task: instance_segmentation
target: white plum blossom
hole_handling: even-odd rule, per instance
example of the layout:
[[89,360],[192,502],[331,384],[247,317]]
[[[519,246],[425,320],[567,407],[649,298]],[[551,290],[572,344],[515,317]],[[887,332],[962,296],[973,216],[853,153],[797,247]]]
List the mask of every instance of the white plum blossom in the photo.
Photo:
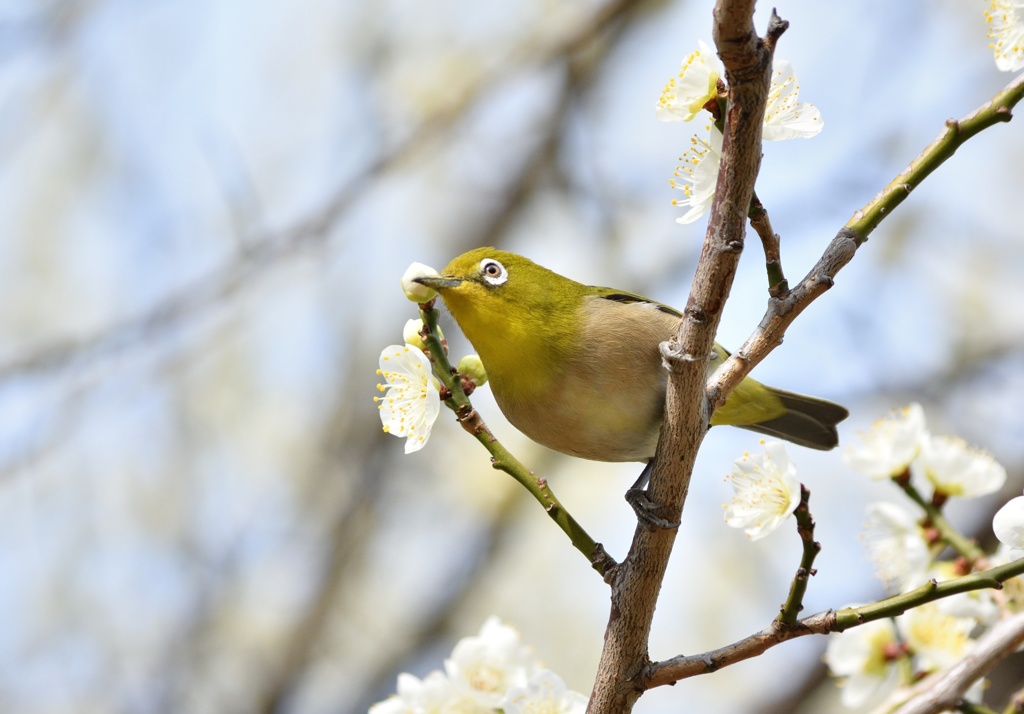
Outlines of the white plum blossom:
[[1011,558],[1024,557],[1024,496],[1019,496],[1010,500],[998,510],[993,519],[993,530],[998,540],[1009,549]]
[[435,290],[414,281],[418,277],[436,277],[440,275],[436,269],[414,261],[407,269],[403,275],[401,280],[403,291],[409,300],[418,303],[424,303],[434,298],[437,294]]
[[542,667],[530,648],[522,644],[517,630],[503,624],[494,616],[485,622],[478,635],[460,639],[445,663],[445,672],[433,671],[422,679],[404,673],[399,675],[396,694],[370,707],[369,714],[511,714],[585,714],[588,698],[568,689],[564,681],[555,673]]
[[[690,121],[698,115],[707,102],[718,95],[718,82],[724,75],[724,68],[709,46],[699,41],[699,49],[686,58],[677,77],[670,79],[659,98],[655,116],[661,121]],[[670,185],[685,192],[686,198],[672,200],[673,205],[686,207],[686,212],[676,220],[683,224],[694,222],[708,212],[714,196],[721,161],[722,135],[717,128],[709,126],[710,136],[706,139],[695,135],[674,173]],[[763,140],[777,141],[795,138],[808,138],[820,132],[823,125],[820,111],[812,105],[798,101],[799,87],[791,64],[784,60],[774,60],[773,75],[768,95],[763,128]]]
[[974,620],[969,618],[959,618],[946,613],[934,603],[928,603],[917,607],[911,608],[897,619],[897,627],[905,642],[914,656],[917,669],[922,672],[928,673],[949,667],[960,661],[973,645],[970,635],[975,626]]
[[1016,72],[1024,68],[1024,0],[990,0],[985,16],[988,27],[987,36],[991,40],[990,47],[994,53],[996,64],[999,70]]
[[397,682],[397,693],[386,700],[370,707],[368,714],[439,714],[455,711],[465,714],[492,714],[490,710],[460,696],[444,674],[439,671],[433,671],[422,680],[408,673],[399,674]]
[[698,49],[684,59],[680,70],[676,77],[670,78],[660,96],[656,110],[656,117],[662,121],[690,121],[699,114],[705,104],[718,94],[717,84],[719,79],[724,77],[724,67],[713,50],[704,41],[698,41]]
[[902,654],[896,630],[892,621],[887,619],[868,622],[844,632],[830,635],[824,659],[834,677],[842,677],[840,693],[842,704],[849,708],[857,708],[872,700],[879,700],[897,688],[900,682],[898,659]]
[[848,447],[843,455],[848,465],[874,479],[884,479],[902,475],[918,455],[927,436],[923,408],[915,403],[892,413],[889,417],[876,421],[868,432],[860,434],[861,445]]
[[533,675],[525,686],[516,686],[510,689],[502,707],[504,714],[585,714],[588,701],[586,697],[580,693],[569,690],[560,676],[548,669],[543,669]]
[[791,62],[776,59],[773,63],[773,74],[768,96],[763,129],[763,140],[768,141],[779,141],[797,138],[810,138],[820,133],[823,127],[823,121],[820,112],[813,104],[798,102],[799,86]]
[[513,628],[501,623],[498,618],[492,616],[485,621],[478,635],[464,638],[457,643],[450,656],[444,663],[449,680],[462,692],[470,696],[481,705],[493,708],[500,708],[506,695],[512,688],[526,687],[531,679],[540,669],[540,664],[530,647],[521,643],[519,633]]
[[705,140],[695,135],[691,138],[691,146],[684,154],[674,172],[670,184],[672,188],[684,191],[685,199],[673,199],[672,205],[686,207],[686,212],[676,219],[678,223],[687,224],[695,221],[705,214],[710,208],[715,192],[721,162],[722,134],[715,127],[710,127],[709,139]]
[[387,346],[380,355],[378,374],[387,382],[376,386],[383,396],[375,397],[384,431],[393,435],[406,438],[405,453],[411,453],[423,448],[428,440],[432,427],[440,412],[440,397],[438,384],[431,371],[431,363],[425,354],[415,346],[406,344]]
[[876,502],[868,505],[864,536],[865,544],[870,558],[874,564],[877,576],[889,587],[898,592],[903,592],[918,586],[927,580],[926,574],[931,559],[928,546],[916,517],[903,507],[889,502]]
[[725,518],[728,525],[735,528],[743,528],[748,537],[754,540],[761,539],[776,529],[794,512],[800,501],[801,491],[794,464],[790,460],[782,442],[766,442],[762,440],[764,455],[747,453],[735,461],[735,471],[727,477],[733,487],[735,494],[730,504],[726,505]]
[[964,440],[951,436],[933,436],[924,440],[919,456],[910,466],[916,481],[927,481],[940,495],[972,498],[992,493],[1000,489],[1006,480],[1006,471],[989,453],[970,447]]

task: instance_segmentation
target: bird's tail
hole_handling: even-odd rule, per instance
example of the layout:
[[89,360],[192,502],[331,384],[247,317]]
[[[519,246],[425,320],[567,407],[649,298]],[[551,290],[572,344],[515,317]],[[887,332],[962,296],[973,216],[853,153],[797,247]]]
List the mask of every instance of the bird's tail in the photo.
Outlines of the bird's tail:
[[780,438],[798,445],[821,450],[830,450],[838,445],[838,437],[836,425],[848,416],[848,410],[840,405],[826,400],[769,387],[765,387],[780,399],[786,408],[786,412],[780,416],[754,424],[736,425],[745,429]]

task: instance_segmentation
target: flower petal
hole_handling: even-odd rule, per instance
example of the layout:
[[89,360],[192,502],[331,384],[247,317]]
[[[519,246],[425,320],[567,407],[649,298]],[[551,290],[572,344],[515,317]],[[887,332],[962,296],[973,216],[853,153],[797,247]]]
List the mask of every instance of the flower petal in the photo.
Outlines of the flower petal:
[[675,170],[670,186],[684,192],[686,198],[681,200],[673,199],[673,205],[688,207],[687,211],[677,219],[678,223],[687,224],[695,221],[705,214],[710,208],[715,192],[721,160],[722,134],[712,126],[708,141],[695,135],[691,139],[691,146],[681,159],[682,163]]
[[1018,550],[1024,550],[1024,495],[1010,500],[999,509],[993,519],[993,529],[997,538],[1008,547]]
[[990,47],[994,53],[996,64],[999,70],[1016,72],[1024,68],[1024,2],[1020,0],[991,0],[985,14],[988,30],[987,35],[991,42]]
[[661,94],[656,110],[656,117],[662,121],[690,121],[699,114],[705,104],[719,93],[717,87],[719,78],[724,77],[724,68],[717,56],[705,42],[699,40],[699,49],[683,60],[681,68],[677,76],[669,80]]
[[799,85],[792,66],[787,60],[775,60],[773,64],[773,75],[767,102],[762,136],[765,141],[778,141],[796,138],[809,138],[819,134],[823,127],[823,123],[820,111],[811,104],[799,102]]
[[382,351],[379,362],[380,367],[378,374],[384,377],[386,383],[377,387],[384,395],[376,398],[384,431],[400,437],[406,437],[405,453],[411,453],[424,447],[428,439],[432,428],[440,412],[440,398],[438,386],[431,372],[431,362],[418,347],[407,345],[391,345]]

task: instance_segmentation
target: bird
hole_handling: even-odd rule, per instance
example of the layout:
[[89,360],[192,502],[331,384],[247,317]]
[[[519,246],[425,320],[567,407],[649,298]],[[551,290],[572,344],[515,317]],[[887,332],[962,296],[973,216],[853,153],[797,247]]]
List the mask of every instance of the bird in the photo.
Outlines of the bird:
[[[675,335],[682,314],[671,307],[631,292],[582,284],[510,252],[482,246],[455,257],[439,275],[418,276],[414,281],[436,291],[483,363],[495,401],[509,422],[533,441],[564,454],[598,461],[619,462],[637,461],[651,463],[656,449],[664,414],[668,374],[662,363],[660,344]],[[830,401],[770,387],[747,376],[713,413],[709,424],[736,426],[813,449],[830,450],[839,444],[836,425],[848,416],[847,408]],[[730,354],[716,343],[707,364],[709,376]],[[643,473],[634,488],[644,483]]]

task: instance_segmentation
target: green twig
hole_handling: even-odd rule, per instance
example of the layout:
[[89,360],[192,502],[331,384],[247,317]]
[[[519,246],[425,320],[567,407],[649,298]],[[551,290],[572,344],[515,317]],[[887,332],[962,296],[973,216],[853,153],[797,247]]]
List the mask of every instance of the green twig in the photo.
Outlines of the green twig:
[[761,239],[765,256],[766,269],[768,280],[769,295],[773,298],[778,298],[785,295],[789,289],[781,263],[780,236],[774,232],[767,212],[755,192],[752,197],[750,206],[748,210],[748,218],[752,227]]
[[513,476],[540,503],[551,518],[566,534],[576,548],[586,556],[594,569],[604,576],[616,563],[606,552],[601,544],[593,540],[589,535],[556,498],[544,478],[540,478],[514,457],[494,436],[470,402],[437,334],[438,313],[432,302],[419,305],[425,328],[424,340],[436,374],[448,393],[444,403],[455,412],[458,422],[489,451],[493,467]]
[[808,507],[810,493],[808,489],[801,484],[801,499],[794,514],[797,521],[797,529],[803,544],[803,551],[800,565],[791,584],[789,593],[786,601],[780,609],[778,620],[781,624],[790,626],[795,624],[799,613],[803,608],[803,599],[810,577],[816,574],[813,564],[815,559],[821,548],[820,544],[814,540],[814,522]]
[[871,621],[898,616],[912,608],[956,594],[984,589],[1002,589],[1002,583],[1009,579],[1024,573],[1024,557],[1012,562],[983,571],[944,581],[940,583],[933,580],[911,591],[871,604],[854,608],[845,608],[836,612],[835,630],[840,632],[851,627]]
[[857,211],[845,227],[851,230],[863,241],[886,216],[890,213],[929,175],[953,155],[968,140],[983,130],[998,123],[1009,121],[1012,117],[1011,110],[1024,96],[1024,74],[1016,78],[990,100],[970,114],[959,120],[947,120],[945,128],[934,141],[911,162],[906,168],[863,208]]
[[819,613],[802,618],[791,625],[783,624],[778,617],[765,629],[724,647],[694,655],[682,655],[663,661],[650,663],[637,680],[645,689],[672,684],[682,679],[710,673],[759,655],[785,641],[809,635],[821,635],[842,631],[872,621],[895,617],[917,606],[959,593],[988,588],[999,589],[1006,580],[1024,574],[1024,558],[985,571],[939,583],[932,582],[913,591],[869,605]]
[[721,403],[749,372],[781,343],[790,324],[815,300],[832,287],[834,278],[842,268],[852,260],[857,250],[868,238],[870,233],[933,171],[969,139],[984,129],[1011,118],[1011,110],[1024,96],[1024,74],[980,107],[958,121],[948,121],[942,134],[922,152],[884,189],[864,207],[856,211],[848,222],[837,234],[810,272],[785,295],[769,301],[769,307],[759,326],[751,336],[714,374],[708,382],[708,399],[713,404]]

